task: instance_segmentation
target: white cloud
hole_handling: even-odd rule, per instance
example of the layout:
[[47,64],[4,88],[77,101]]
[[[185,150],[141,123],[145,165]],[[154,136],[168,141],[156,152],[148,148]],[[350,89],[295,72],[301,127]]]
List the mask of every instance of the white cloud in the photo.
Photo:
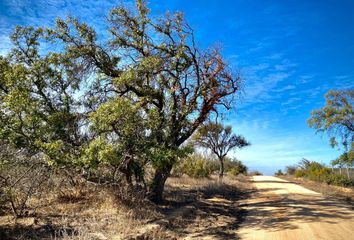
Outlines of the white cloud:
[[297,88],[293,85],[286,85],[286,86],[279,88],[271,90],[274,92],[283,92],[289,90],[291,90]]
[[302,98],[297,97],[293,97],[291,98],[290,98],[286,101],[281,103],[282,106],[287,105],[289,105],[295,102],[302,100]]

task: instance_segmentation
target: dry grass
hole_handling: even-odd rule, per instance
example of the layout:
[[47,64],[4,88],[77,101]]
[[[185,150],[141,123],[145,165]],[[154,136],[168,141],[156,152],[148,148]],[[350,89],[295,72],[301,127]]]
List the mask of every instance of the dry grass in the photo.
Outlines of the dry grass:
[[[240,221],[239,208],[235,205],[242,194],[239,188],[243,186],[242,179],[233,177],[225,177],[221,183],[214,175],[211,179],[193,179],[188,177],[170,178],[166,185],[166,203],[160,206],[156,206],[135,192],[127,193],[126,189],[115,187],[106,187],[84,184],[73,187],[67,186],[43,195],[42,199],[30,199],[30,207],[38,206],[34,215],[19,219],[15,219],[10,215],[0,216],[0,239],[39,239],[74,240],[133,239],[175,239],[184,237],[194,229],[211,234],[208,227],[212,222],[211,215],[220,215],[219,208],[224,208],[230,223],[212,231],[235,228]],[[216,199],[228,201],[229,206],[224,206],[224,202],[212,202]]]
[[122,239],[138,229],[147,222],[157,218],[160,215],[154,210],[154,206],[145,200],[141,199],[140,202],[136,199],[136,208],[131,208],[122,203],[121,196],[117,195],[117,191],[111,188],[91,187],[86,185],[62,189],[60,192],[52,193],[45,196],[45,199],[33,199],[28,203],[33,205],[41,203],[37,210],[35,215],[20,219],[15,219],[9,215],[3,216],[0,220],[0,239],[115,239]]
[[197,239],[201,239],[206,238],[211,239],[215,238],[230,239],[237,238],[236,229],[243,220],[245,214],[244,210],[239,207],[239,201],[248,196],[248,188],[245,177],[225,176],[221,182],[216,175],[210,178],[194,179],[184,176],[177,178],[170,178],[167,183],[166,190],[166,203],[160,207],[160,211],[165,215],[165,228],[172,231],[182,239],[186,238]]
[[344,187],[329,185],[325,183],[322,183],[302,178],[296,178],[292,176],[281,176],[281,178],[295,183],[303,186],[314,191],[319,192],[329,197],[344,201],[354,206],[354,188]]

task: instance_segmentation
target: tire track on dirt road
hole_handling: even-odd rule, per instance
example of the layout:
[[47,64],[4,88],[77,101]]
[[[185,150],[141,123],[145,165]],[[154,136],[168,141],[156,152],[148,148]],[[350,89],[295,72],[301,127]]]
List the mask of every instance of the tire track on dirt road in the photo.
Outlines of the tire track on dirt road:
[[354,212],[352,208],[344,203],[324,197],[322,194],[312,191],[291,182],[286,181],[279,178],[267,176],[254,176],[252,180],[257,190],[254,196],[244,202],[243,205],[248,211],[247,216],[245,220],[237,231],[238,235],[241,239],[257,239],[272,240],[279,239],[290,240],[307,239],[311,240],[316,239],[327,240],[354,239]]

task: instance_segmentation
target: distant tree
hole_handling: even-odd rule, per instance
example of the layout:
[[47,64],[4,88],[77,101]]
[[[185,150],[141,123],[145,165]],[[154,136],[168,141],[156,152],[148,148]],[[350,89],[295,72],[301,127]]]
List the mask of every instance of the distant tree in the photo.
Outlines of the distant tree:
[[252,171],[248,174],[251,176],[262,176],[263,175],[260,171],[256,170]]
[[243,136],[239,135],[233,134],[231,126],[223,126],[222,124],[210,122],[200,127],[197,133],[194,138],[195,143],[200,146],[208,149],[218,157],[220,164],[219,178],[222,178],[224,174],[224,161],[226,157],[230,150],[237,148],[241,148],[251,145]]
[[345,167],[345,162],[344,162],[339,158],[341,157],[337,158],[333,160],[330,162],[333,168],[334,167],[338,167],[339,169],[340,174],[342,174],[342,169],[344,165]]
[[349,153],[349,151],[352,147],[354,139],[354,111],[353,107],[354,101],[354,90],[340,90],[336,91],[332,90],[325,95],[326,102],[326,106],[317,110],[311,111],[311,118],[308,119],[308,125],[312,128],[316,129],[318,133],[319,132],[327,132],[331,136],[330,143],[332,147],[336,147],[339,143],[343,145],[345,152]]
[[276,171],[278,172],[275,172],[275,176],[283,176],[284,174],[280,168],[279,170]]
[[299,168],[303,170],[307,170],[310,166],[312,162],[309,160],[305,158],[303,158],[299,161],[298,165],[298,169]]
[[347,171],[347,175],[348,179],[350,176],[349,172],[349,168],[353,167],[354,161],[354,151],[353,147],[347,152],[345,152],[338,157],[338,158],[331,161],[331,165],[334,166],[338,166],[340,170],[340,174],[341,172],[341,168],[344,166],[346,166]]
[[296,166],[286,166],[286,174],[289,175],[294,175],[296,170]]

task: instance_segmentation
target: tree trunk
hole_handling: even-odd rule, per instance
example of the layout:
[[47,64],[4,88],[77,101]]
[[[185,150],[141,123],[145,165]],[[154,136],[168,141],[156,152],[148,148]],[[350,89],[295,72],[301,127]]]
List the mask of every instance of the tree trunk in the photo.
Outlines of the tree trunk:
[[348,165],[346,169],[347,171],[347,177],[350,178],[349,171],[349,167]]
[[219,179],[222,179],[224,174],[224,160],[222,157],[220,160],[220,166],[219,175]]
[[157,169],[155,172],[155,173],[151,186],[149,197],[153,202],[157,203],[161,203],[163,199],[163,194],[165,183],[170,173],[171,168],[165,169],[166,170]]

